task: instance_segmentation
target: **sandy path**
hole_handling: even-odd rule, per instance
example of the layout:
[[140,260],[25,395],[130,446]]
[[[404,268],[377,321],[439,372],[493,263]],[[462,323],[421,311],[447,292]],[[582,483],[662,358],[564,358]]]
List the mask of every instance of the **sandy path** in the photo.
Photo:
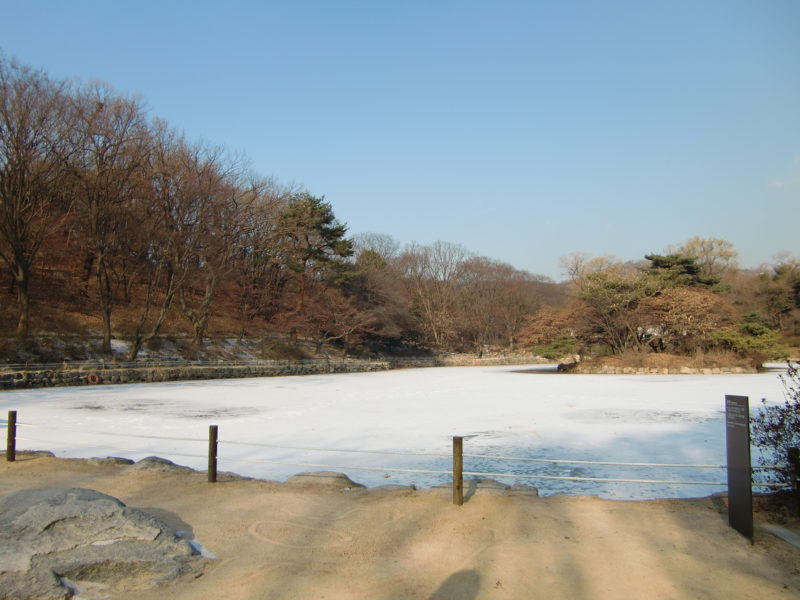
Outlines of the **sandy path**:
[[[478,490],[463,507],[452,506],[450,489],[347,489],[331,484],[282,484],[250,480],[230,480],[208,485],[204,473],[139,471],[120,466],[96,466],[85,461],[22,456],[16,463],[0,462],[0,494],[28,487],[87,487],[110,494],[188,530],[218,558],[209,561],[202,576],[182,581],[169,588],[121,596],[121,600],[153,600],[167,597],[186,600],[289,599],[433,599],[626,598],[800,598],[800,550],[758,530],[754,546],[729,528],[721,499],[628,502],[564,496],[539,498],[526,494]],[[798,532],[800,523],[794,521],[786,525]]]

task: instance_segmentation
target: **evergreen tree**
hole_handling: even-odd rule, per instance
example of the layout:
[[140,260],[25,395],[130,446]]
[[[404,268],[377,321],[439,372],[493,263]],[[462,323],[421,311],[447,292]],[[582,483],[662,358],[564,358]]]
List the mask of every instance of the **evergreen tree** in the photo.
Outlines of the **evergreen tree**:
[[644,257],[651,262],[648,274],[662,281],[669,286],[679,285],[712,287],[719,283],[720,279],[718,276],[705,276],[695,258],[678,254],[661,255],[657,254],[649,254]]

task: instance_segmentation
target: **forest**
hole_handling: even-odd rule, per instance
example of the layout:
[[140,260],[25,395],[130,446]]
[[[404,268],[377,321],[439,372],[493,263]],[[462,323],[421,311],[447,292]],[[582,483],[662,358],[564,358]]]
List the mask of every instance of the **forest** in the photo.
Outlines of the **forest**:
[[178,340],[185,357],[204,357],[217,339],[259,340],[260,358],[284,358],[331,352],[354,356],[526,352],[552,359],[573,355],[605,357],[680,356],[707,362],[758,361],[788,357],[800,343],[800,259],[788,252],[755,269],[739,268],[735,246],[725,239],[695,237],[663,250],[642,249],[642,260],[634,262],[577,253],[560,258],[566,280],[558,282],[473,253],[461,245],[447,242],[402,244],[387,233],[350,234],[330,203],[302,188],[254,173],[245,157],[233,155],[220,146],[191,140],[164,121],[149,115],[142,101],[103,84],[61,81],[0,55],[0,282],[0,361],[59,360],[116,356],[131,360],[168,339]]

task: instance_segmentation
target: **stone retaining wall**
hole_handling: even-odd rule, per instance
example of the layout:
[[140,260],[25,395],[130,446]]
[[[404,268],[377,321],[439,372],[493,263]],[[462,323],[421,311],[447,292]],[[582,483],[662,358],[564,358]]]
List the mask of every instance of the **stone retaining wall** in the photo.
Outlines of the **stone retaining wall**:
[[118,369],[110,368],[99,370],[56,370],[24,371],[0,374],[0,389],[19,389],[61,386],[90,385],[96,376],[98,384],[120,384],[144,382],[162,382],[171,381],[283,376],[376,371],[391,369],[390,363],[379,361],[337,361],[328,363],[323,362],[267,365],[221,366],[186,366]]
[[601,366],[593,366],[581,364],[569,369],[569,372],[581,374],[662,374],[666,375],[675,374],[698,374],[702,375],[725,374],[757,373],[757,369],[753,367],[731,367],[697,368],[686,367],[670,368],[641,367]]
[[113,368],[113,362],[102,368],[24,370],[0,374],[0,390],[39,388],[43,387],[88,385],[97,384],[116,384],[237,378],[309,375],[331,373],[348,373],[381,371],[400,368],[415,368],[441,366],[479,366],[529,364],[534,363],[536,359],[521,357],[489,357],[480,359],[470,355],[453,355],[440,358],[366,360],[360,359],[345,359],[246,365],[185,365],[132,368]]
[[[441,366],[464,366],[523,365],[550,362],[545,360],[522,356],[477,358],[469,355],[452,355],[439,358],[368,360],[349,359],[287,363],[244,365],[185,365],[133,368],[73,369],[30,370],[0,373],[0,390],[25,389],[46,387],[91,385],[96,377],[98,384],[115,384],[259,377],[293,376],[332,373],[348,373],[382,371],[400,368],[415,368]],[[699,369],[686,367],[668,369],[607,366],[593,366],[580,363],[576,366],[567,365],[566,371],[573,373],[592,374],[711,374],[756,373],[756,368],[728,367]]]

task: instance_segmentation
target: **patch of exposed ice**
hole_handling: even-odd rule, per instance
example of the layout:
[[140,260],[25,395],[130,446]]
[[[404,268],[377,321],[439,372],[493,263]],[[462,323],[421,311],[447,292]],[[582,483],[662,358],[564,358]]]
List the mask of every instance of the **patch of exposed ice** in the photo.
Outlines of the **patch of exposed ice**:
[[586,409],[565,413],[566,418],[580,423],[593,424],[624,423],[642,424],[659,423],[699,423],[719,418],[719,413],[703,413],[684,411],[629,409],[606,410],[602,409]]
[[176,536],[187,541],[195,553],[198,554],[204,558],[211,559],[215,559],[217,558],[216,554],[206,549],[200,542],[193,538],[192,534],[189,532],[180,530],[175,532]]
[[199,554],[204,558],[211,559],[215,559],[217,558],[216,554],[206,549],[201,543],[196,540],[188,540],[188,542],[194,551]]

